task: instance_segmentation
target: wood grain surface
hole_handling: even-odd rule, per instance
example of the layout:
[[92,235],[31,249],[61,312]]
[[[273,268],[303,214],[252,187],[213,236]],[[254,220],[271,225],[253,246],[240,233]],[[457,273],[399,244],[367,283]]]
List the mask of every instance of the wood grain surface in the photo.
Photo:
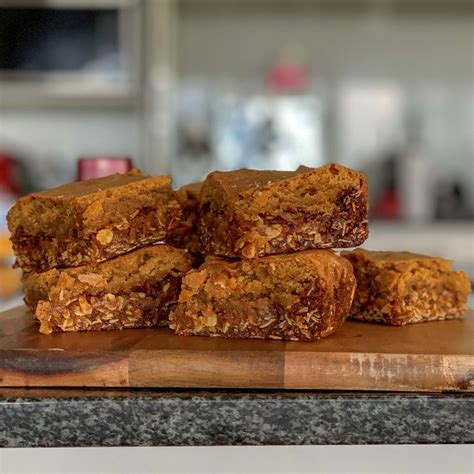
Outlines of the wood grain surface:
[[472,311],[459,320],[425,323],[399,327],[386,326],[353,321],[347,321],[337,333],[318,342],[306,343],[176,336],[166,329],[135,329],[107,332],[39,334],[30,312],[23,306],[0,314],[0,387],[151,387],[321,389],[344,390],[417,391],[445,391],[474,392],[474,315]]

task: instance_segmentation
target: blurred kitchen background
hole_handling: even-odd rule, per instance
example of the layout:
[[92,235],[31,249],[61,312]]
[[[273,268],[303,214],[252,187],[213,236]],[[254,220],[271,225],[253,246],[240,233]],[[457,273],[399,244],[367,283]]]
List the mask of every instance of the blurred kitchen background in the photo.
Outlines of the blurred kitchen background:
[[[0,0],[0,263],[0,309],[20,301],[18,274],[9,268],[12,258],[6,233],[5,214],[17,196],[78,179],[85,168],[98,176],[129,162],[151,174],[172,173],[175,186],[202,179],[210,170],[242,168],[294,169],[301,164],[316,167],[333,160],[365,172],[369,181],[371,208],[370,238],[364,247],[375,249],[403,249],[452,258],[474,278],[474,16],[472,0],[16,0]],[[78,159],[100,158],[96,166],[81,166],[78,173]]]

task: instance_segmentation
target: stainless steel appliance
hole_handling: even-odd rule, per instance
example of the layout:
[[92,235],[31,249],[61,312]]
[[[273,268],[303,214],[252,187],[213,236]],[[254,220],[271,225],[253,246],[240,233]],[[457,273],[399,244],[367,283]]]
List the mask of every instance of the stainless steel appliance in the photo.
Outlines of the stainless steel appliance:
[[67,101],[124,100],[133,97],[138,87],[140,64],[140,45],[141,1],[135,0],[0,0],[0,79],[1,99],[3,105],[38,102],[42,105],[46,101]]

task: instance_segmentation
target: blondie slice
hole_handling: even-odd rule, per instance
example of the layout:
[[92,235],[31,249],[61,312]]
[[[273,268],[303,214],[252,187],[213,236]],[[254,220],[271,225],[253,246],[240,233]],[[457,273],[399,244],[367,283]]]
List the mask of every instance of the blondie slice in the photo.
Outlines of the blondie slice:
[[185,251],[166,245],[155,245],[140,249],[105,262],[60,270],[53,269],[43,273],[31,273],[24,276],[25,302],[35,314],[40,323],[40,332],[46,334],[59,331],[81,331],[104,330],[154,326],[167,323],[168,314],[177,302],[182,276],[191,268],[190,257]]
[[195,255],[202,255],[202,247],[200,241],[198,230],[199,206],[202,183],[198,182],[183,186],[176,191],[177,198],[182,207],[182,219],[180,223],[176,228],[173,236],[171,237],[170,242],[177,247],[186,249],[191,253]]
[[343,248],[357,246],[364,242],[368,235],[368,189],[364,175],[340,165],[331,164],[315,169],[300,167],[295,172],[241,170],[229,172],[212,172],[204,181],[201,193],[200,222],[201,243],[207,253],[228,257],[251,258],[316,248]]
[[345,252],[341,254],[352,263],[357,282],[357,287],[351,312],[351,318],[400,326],[407,324],[435,320],[449,319],[459,317],[467,310],[467,299],[471,289],[469,278],[464,272],[451,270],[452,262],[441,258],[431,257],[404,252],[378,252],[359,249],[352,252]]
[[180,206],[170,185],[169,176],[151,177],[134,170],[128,173],[73,183],[20,198],[8,215],[8,221],[18,265],[25,271],[41,272],[57,267],[68,267],[103,261],[142,246],[147,245],[163,240],[180,219],[181,213]]
[[350,263],[329,251],[314,250],[284,255],[270,256],[252,260],[232,261],[211,257],[197,270],[191,271],[184,277],[178,305],[170,317],[170,327],[179,335],[196,335],[241,338],[257,338],[282,339],[298,341],[312,341],[326,336],[336,331],[347,317],[355,289],[355,280]]

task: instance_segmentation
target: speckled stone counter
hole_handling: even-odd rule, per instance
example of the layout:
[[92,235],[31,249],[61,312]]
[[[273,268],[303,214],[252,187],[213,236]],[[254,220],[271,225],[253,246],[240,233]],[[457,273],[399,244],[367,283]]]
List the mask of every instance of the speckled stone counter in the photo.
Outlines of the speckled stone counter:
[[0,445],[4,447],[109,446],[164,446],[225,445],[277,445],[443,443],[473,443],[474,396],[467,394],[433,394],[301,392],[171,391],[144,391],[45,390],[24,390],[2,389],[0,393]]

